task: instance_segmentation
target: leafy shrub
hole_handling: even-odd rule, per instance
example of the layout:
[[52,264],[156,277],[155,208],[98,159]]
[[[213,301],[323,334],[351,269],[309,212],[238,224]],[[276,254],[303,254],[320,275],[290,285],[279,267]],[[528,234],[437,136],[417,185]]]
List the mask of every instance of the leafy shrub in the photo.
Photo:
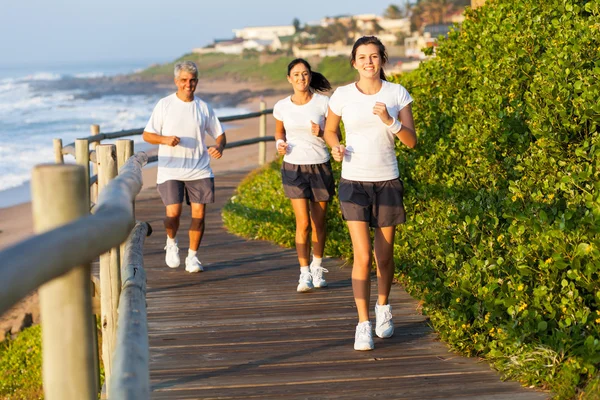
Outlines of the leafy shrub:
[[7,399],[43,399],[41,368],[41,330],[39,325],[25,329],[14,340],[8,339],[0,343],[0,397]]
[[564,398],[576,396],[576,390],[596,373],[600,360],[600,148],[598,126],[600,119],[600,33],[600,1],[525,1],[494,0],[481,9],[468,12],[465,23],[438,46],[436,58],[424,64],[414,73],[399,79],[415,98],[414,110],[420,144],[415,152],[399,149],[399,162],[408,184],[407,206],[412,212],[412,219],[397,239],[396,254],[402,278],[412,293],[426,300],[424,308],[444,340],[460,351],[485,356],[506,374],[529,383],[548,387]]

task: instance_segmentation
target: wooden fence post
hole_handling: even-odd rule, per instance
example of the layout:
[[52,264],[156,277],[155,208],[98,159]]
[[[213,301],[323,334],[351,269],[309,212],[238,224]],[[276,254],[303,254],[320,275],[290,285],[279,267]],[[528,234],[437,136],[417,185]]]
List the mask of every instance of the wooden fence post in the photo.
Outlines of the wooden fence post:
[[[42,321],[44,397],[49,400],[96,399],[98,393],[94,367],[95,352],[93,336],[91,301],[91,266],[87,264],[75,268],[66,274],[43,285],[39,288],[40,308]],[[87,202],[84,169],[78,165],[62,165],[42,165],[35,167],[32,173],[32,207],[36,234],[48,231],[89,214],[89,206]]]
[[88,210],[89,208],[89,196],[90,198],[89,192],[90,168],[89,145],[89,141],[86,139],[76,139],[75,141],[76,163],[84,167],[85,173],[86,186],[89,190],[86,190],[88,203]]
[[120,139],[116,141],[117,154],[118,168],[119,170],[134,153],[134,145],[133,140],[129,139]]
[[[102,348],[103,360],[105,371],[105,384],[108,388],[112,367],[112,359],[115,346],[116,334],[118,302],[120,294],[121,285],[119,255],[119,248],[114,248],[108,252],[100,256],[101,312],[102,340]],[[117,169],[116,150],[114,145],[99,145],[96,149],[96,156],[98,168],[98,190],[100,194],[108,183],[117,176]]]
[[[96,182],[90,189],[90,198],[92,203],[97,203],[98,193],[98,185]],[[90,132],[92,136],[100,134],[100,126],[96,124],[92,124],[90,127]],[[95,175],[98,173],[97,162],[92,164],[92,174]],[[95,141],[91,143],[94,152],[100,143],[99,141]]]
[[[121,168],[134,153],[134,144],[133,140],[129,139],[120,139],[116,141],[117,157],[117,163],[119,172]],[[125,242],[120,247],[120,258],[121,262],[124,260]],[[135,225],[135,213],[132,221]]]
[[[85,184],[86,189],[85,192],[85,202],[87,205],[88,213],[89,215],[90,203],[90,166],[89,145],[89,141],[86,139],[75,139],[75,152],[76,164],[80,165],[84,168]],[[96,378],[96,387],[99,387],[100,379],[100,375],[98,351],[98,336],[96,327],[97,325],[97,317],[92,309],[93,338],[94,350],[94,364],[95,370],[94,374]],[[93,285],[94,289],[92,293],[93,298],[92,301],[93,303],[96,296],[95,283]],[[89,278],[93,279],[95,278],[91,277]]]
[[53,140],[54,156],[56,165],[57,164],[63,164],[64,162],[64,158],[62,152],[63,145],[62,144],[62,139],[58,138],[54,138]]
[[[264,165],[266,162],[266,142],[259,142],[259,159],[258,161],[259,165]],[[259,137],[266,137],[266,114],[264,114],[259,117]],[[261,97],[260,104],[260,111],[264,111],[266,108],[266,103]]]

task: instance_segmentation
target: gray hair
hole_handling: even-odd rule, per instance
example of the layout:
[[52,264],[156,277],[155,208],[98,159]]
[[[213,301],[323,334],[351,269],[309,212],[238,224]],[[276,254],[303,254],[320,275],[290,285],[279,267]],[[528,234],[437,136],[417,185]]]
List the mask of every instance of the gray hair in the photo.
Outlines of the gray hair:
[[174,69],[174,78],[178,78],[181,71],[183,71],[194,74],[197,78],[198,76],[198,69],[195,63],[191,61],[182,61],[177,63],[176,62]]

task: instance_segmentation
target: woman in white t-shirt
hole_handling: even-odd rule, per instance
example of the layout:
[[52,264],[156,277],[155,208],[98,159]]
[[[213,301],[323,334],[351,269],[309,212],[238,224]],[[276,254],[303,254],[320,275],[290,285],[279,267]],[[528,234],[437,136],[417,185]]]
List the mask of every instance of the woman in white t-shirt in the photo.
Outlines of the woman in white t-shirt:
[[[322,137],[328,108],[328,97],[318,93],[331,90],[331,85],[322,74],[312,71],[308,61],[301,59],[295,59],[288,65],[287,78],[294,90],[293,94],[277,102],[272,112],[276,122],[276,147],[279,153],[284,156],[281,171],[284,193],[291,201],[296,220],[296,247],[300,268],[300,275],[297,292],[305,292],[328,285],[322,274],[327,271],[322,265],[326,233],[325,219],[328,201],[334,196],[335,186],[330,163],[330,155]],[[309,267],[309,259],[312,242],[313,258]],[[309,230],[313,232],[309,241]]]
[[[394,328],[388,299],[394,272],[393,252],[395,227],[405,221],[403,202],[403,186],[400,180],[395,150],[395,137],[412,149],[417,143],[411,107],[412,98],[403,86],[388,82],[382,67],[388,61],[384,45],[375,36],[366,36],[357,40],[352,49],[351,63],[360,76],[357,82],[338,88],[331,97],[324,137],[332,149],[332,156],[337,161],[342,161],[342,175],[338,191],[343,217],[347,222],[353,245],[354,258],[352,276],[354,299],[357,307],[359,323],[356,328],[354,350],[370,350],[374,348],[371,325],[369,317],[371,251],[370,228],[374,228],[374,250],[377,267],[378,299],[375,307],[376,321],[375,333],[382,338],[392,337]],[[346,132],[346,144],[342,146],[336,133],[342,119]]]

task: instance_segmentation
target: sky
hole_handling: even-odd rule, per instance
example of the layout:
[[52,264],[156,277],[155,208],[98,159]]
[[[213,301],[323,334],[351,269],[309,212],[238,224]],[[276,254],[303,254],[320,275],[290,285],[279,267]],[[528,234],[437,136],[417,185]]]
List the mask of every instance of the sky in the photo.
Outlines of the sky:
[[401,1],[381,0],[174,0],[27,0],[22,1],[0,0],[0,66],[17,66],[33,64],[50,65],[97,62],[151,60],[155,62],[168,62],[198,47],[206,46],[216,38],[220,39],[233,37],[233,29],[251,26],[274,25],[291,25],[295,17],[303,24],[328,16],[375,13],[381,15],[389,5]]

